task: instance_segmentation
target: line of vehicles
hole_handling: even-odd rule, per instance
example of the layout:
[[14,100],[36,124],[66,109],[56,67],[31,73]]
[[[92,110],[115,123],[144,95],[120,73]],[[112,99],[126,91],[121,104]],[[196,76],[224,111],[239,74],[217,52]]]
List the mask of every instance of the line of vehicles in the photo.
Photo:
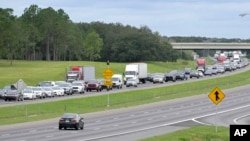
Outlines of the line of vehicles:
[[139,84],[143,84],[147,82],[152,82],[153,84],[160,83],[164,83],[170,81],[174,82],[180,80],[186,80],[194,78],[200,78],[206,76],[210,76],[218,74],[222,74],[226,72],[226,71],[230,72],[248,65],[248,59],[240,57],[240,59],[236,59],[226,56],[225,56],[223,61],[217,56],[213,65],[207,65],[205,58],[198,58],[196,61],[197,65],[196,69],[186,68],[182,70],[173,70],[169,72],[159,73],[148,73],[147,64],[142,62],[136,63],[130,63],[125,66],[124,74],[115,74],[111,77],[112,85],[111,87],[105,85],[105,79],[95,79],[95,68],[91,66],[74,66],[70,67],[70,70],[66,72],[65,81],[45,81],[39,82],[37,86],[27,86],[22,79],[14,84],[6,86],[0,90],[0,99],[7,101],[20,101],[28,99],[40,99],[57,97],[67,95],[79,94],[83,94],[87,92],[95,91],[99,92],[105,89],[108,90],[112,90],[113,88],[120,89],[124,87],[138,87]]

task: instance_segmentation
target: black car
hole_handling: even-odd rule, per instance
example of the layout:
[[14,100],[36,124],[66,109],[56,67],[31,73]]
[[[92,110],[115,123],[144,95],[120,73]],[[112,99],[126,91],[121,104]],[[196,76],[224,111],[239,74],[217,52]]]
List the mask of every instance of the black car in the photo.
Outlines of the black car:
[[177,71],[178,70],[174,70],[170,72],[165,74],[165,79],[166,83],[167,81],[171,81],[175,82],[176,81]]
[[59,130],[63,129],[62,128],[66,129],[69,128],[73,128],[77,130],[80,128],[82,131],[84,127],[84,122],[82,117],[79,115],[75,113],[64,113],[62,117],[60,118],[59,123]]

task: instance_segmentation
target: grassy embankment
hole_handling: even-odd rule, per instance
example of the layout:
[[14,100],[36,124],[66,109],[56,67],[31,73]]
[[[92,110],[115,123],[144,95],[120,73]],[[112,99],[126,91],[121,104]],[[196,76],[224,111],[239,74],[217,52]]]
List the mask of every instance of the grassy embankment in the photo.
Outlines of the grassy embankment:
[[[119,95],[115,94],[110,94],[110,107],[107,108],[107,96],[103,95],[102,96],[81,98],[70,100],[32,104],[24,104],[20,106],[4,107],[0,108],[0,125],[18,123],[51,118],[60,116],[64,112],[69,112],[86,113],[95,111],[106,110],[114,108],[126,107],[171,99],[204,93],[208,93],[216,86],[221,88],[222,90],[227,88],[236,87],[242,85],[249,84],[250,71],[241,74],[209,80],[204,80],[197,82],[182,84],[166,87],[147,90],[138,90],[120,93]],[[34,85],[43,80],[63,80],[65,71],[65,69],[72,65],[79,65],[79,63],[83,65],[92,65],[96,67],[96,77],[101,77],[103,71],[106,67],[105,63],[96,62],[34,62],[18,61],[14,62],[14,66],[11,67],[5,62],[0,61],[0,65],[3,66],[0,70],[0,74],[6,74],[2,78],[1,84],[6,85],[6,82],[12,83],[19,79],[21,75],[23,80],[30,85]],[[148,62],[149,72],[164,72],[173,69],[183,68],[189,66],[194,66],[193,62],[162,63],[160,62]],[[114,72],[122,73],[126,64],[112,63],[110,66]],[[204,131],[211,127],[205,127]]]
[[219,127],[217,132],[215,132],[215,127],[211,126],[197,126],[195,127],[194,127],[178,131],[172,133],[159,136],[155,136],[150,138],[139,140],[142,141],[229,141],[229,129],[225,127]]
[[[0,72],[1,76],[0,87],[1,88],[6,85],[12,84],[19,80],[19,79],[23,79],[28,85],[36,85],[38,82],[46,80],[65,80],[65,74],[66,70],[70,68],[70,66],[95,66],[95,68],[96,78],[100,78],[104,77],[102,75],[103,71],[107,68],[106,63],[107,62],[100,62],[78,61],[49,61],[51,62],[43,61],[15,61],[13,62],[13,66],[10,66],[10,63],[6,60],[0,60]],[[194,67],[194,61],[179,61],[175,63],[169,62],[147,62],[148,64],[148,71],[149,73],[154,72],[164,72],[169,71],[173,69],[183,69],[186,67]],[[122,74],[124,72],[125,66],[128,63],[117,63],[111,62],[109,67],[112,69],[114,73]]]

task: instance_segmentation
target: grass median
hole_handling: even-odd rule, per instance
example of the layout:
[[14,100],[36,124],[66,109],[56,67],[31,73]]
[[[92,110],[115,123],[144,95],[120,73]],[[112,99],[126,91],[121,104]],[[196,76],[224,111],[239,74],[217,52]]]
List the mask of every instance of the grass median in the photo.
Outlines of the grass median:
[[[116,108],[127,107],[149,103],[184,97],[201,94],[208,93],[215,87],[218,87],[223,90],[224,89],[245,85],[250,83],[250,70],[245,72],[225,77],[216,78],[207,80],[203,80],[195,82],[191,82],[169,86],[164,87],[141,90],[135,90],[127,92],[115,93],[109,94],[109,107],[107,107],[107,95],[94,96],[71,99],[51,102],[38,103],[34,104],[24,104],[8,107],[0,107],[0,125],[12,124],[17,123],[33,121],[54,118],[62,115],[62,113],[66,112],[87,113],[99,111],[112,109]],[[172,83],[171,81],[167,83]]]

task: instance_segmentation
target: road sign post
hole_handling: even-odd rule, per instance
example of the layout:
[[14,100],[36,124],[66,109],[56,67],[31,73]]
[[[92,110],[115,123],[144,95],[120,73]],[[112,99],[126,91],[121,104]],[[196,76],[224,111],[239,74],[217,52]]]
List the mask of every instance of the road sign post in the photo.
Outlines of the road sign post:
[[[112,77],[114,73],[113,72],[109,67],[109,63],[110,64],[108,59],[107,63],[107,67],[103,73],[103,77],[105,78],[104,84],[107,88],[108,90],[110,86],[111,88],[113,84],[113,82],[112,84],[111,77]],[[107,95],[107,107],[109,107],[110,100],[109,96],[109,92]]]
[[[208,96],[211,101],[216,105],[216,115],[215,115],[217,118],[217,105],[225,98],[225,94],[217,87],[215,87],[209,94]],[[216,123],[215,132],[217,132],[217,125]]]

